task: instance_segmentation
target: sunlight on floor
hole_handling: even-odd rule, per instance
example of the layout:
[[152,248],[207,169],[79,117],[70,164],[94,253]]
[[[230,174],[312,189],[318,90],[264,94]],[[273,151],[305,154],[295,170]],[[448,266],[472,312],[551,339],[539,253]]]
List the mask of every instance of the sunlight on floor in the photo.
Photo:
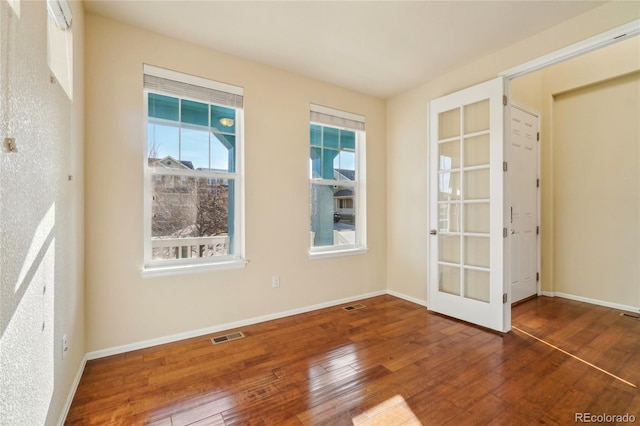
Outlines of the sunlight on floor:
[[401,395],[397,395],[377,405],[352,419],[353,425],[365,425],[369,426],[376,425],[386,426],[405,425],[417,426],[422,424],[414,414],[409,406]]

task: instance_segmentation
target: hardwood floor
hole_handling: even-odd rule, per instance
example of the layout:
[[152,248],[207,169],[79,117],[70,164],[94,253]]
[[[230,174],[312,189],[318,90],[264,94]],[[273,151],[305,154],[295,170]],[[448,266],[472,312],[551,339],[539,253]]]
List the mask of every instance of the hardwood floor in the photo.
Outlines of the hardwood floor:
[[335,307],[241,328],[246,337],[214,346],[206,336],[88,362],[65,424],[241,425],[483,425],[574,424],[577,412],[595,415],[632,415],[640,423],[640,392],[635,388],[522,332],[528,333],[638,386],[640,379],[640,320],[619,315],[621,311],[564,299],[541,297],[512,307],[514,331],[502,336],[452,319],[430,313],[423,307],[389,295],[360,301],[366,308],[348,312]]

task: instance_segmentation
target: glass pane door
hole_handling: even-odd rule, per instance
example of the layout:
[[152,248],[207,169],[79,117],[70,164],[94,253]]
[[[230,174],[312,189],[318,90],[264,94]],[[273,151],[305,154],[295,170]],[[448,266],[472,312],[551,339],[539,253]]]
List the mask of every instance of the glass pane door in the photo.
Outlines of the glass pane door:
[[445,273],[440,274],[438,286],[440,291],[488,303],[489,299],[490,250],[489,243],[489,196],[490,192],[489,179],[489,130],[489,100],[485,100],[468,105],[464,105],[438,114],[439,129],[438,134],[438,223],[439,247],[438,260],[439,266]]
[[497,79],[435,100],[430,103],[430,177],[431,181],[430,208],[431,217],[429,309],[491,328],[503,331],[504,325],[502,255],[502,181],[502,79]]

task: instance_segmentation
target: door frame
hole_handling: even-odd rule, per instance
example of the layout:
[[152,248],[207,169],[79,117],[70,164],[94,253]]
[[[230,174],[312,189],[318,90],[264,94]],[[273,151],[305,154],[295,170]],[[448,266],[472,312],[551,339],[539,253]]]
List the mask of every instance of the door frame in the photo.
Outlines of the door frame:
[[[640,18],[614,28],[521,64],[499,73],[498,76],[504,77],[504,93],[508,100],[507,106],[512,106],[510,101],[511,97],[510,86],[511,80],[549,67],[599,49],[604,48],[625,40],[635,37],[640,37]],[[537,284],[538,295],[542,295],[542,267],[541,263],[542,229],[537,240],[538,252],[537,267],[540,274],[540,279]],[[504,111],[505,158],[508,162],[507,143],[506,139],[510,134],[510,108],[506,107]],[[504,279],[510,279],[510,269],[508,265],[510,261],[511,246],[510,239],[507,237],[507,247],[505,247],[504,268]],[[505,206],[512,204],[507,186],[511,183],[507,172],[505,179],[504,200]],[[540,224],[542,212],[541,207],[541,184],[538,194],[538,223]],[[538,175],[541,176],[541,152],[540,145],[538,145]],[[507,285],[509,304],[511,304],[511,288]],[[539,113],[538,125],[540,126],[542,118]],[[554,224],[549,224],[552,233]],[[553,200],[553,188],[550,188],[551,194]],[[553,166],[553,159],[551,159],[551,166]],[[553,143],[550,139],[547,143]]]

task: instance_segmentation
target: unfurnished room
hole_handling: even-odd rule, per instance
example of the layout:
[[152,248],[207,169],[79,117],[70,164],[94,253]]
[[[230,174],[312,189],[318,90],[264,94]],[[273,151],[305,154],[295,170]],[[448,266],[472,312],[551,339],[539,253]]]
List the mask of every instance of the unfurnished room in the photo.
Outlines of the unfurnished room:
[[640,421],[640,3],[636,1],[378,1],[0,0],[0,421],[0,425],[428,425],[633,424]]

